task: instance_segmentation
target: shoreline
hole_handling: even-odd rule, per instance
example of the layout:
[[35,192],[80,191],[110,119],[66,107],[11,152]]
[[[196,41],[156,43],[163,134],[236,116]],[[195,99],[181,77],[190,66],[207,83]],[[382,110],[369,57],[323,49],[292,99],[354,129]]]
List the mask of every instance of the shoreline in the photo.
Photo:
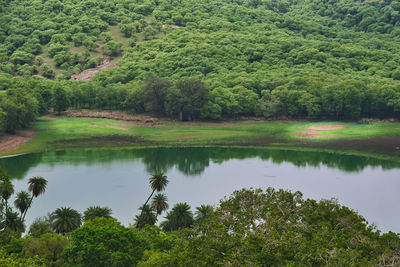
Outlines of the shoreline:
[[147,145],[143,146],[125,146],[117,147],[119,146],[103,147],[84,147],[64,148],[60,148],[52,150],[36,151],[0,156],[0,159],[11,158],[30,154],[52,152],[63,151],[86,150],[92,151],[101,150],[139,150],[144,149],[167,148],[214,148],[237,149],[256,149],[273,151],[275,150],[284,151],[301,152],[320,153],[324,153],[342,155],[370,158],[387,161],[398,162],[400,163],[400,157],[393,157],[385,155],[380,154],[366,153],[359,151],[348,151],[340,150],[324,149],[304,147],[294,147],[272,146],[252,146],[230,145],[232,146],[224,145]]
[[[282,150],[324,152],[371,157],[385,160],[400,161],[400,123],[384,122],[367,125],[345,122],[310,122],[288,121],[262,121],[217,122],[161,122],[156,125],[144,125],[139,123],[101,118],[40,117],[29,131],[34,130],[36,134],[28,141],[17,147],[0,153],[0,158],[14,157],[29,153],[75,149],[132,149],[158,147],[219,147],[242,148],[256,148]],[[318,137],[299,137],[299,133],[306,133],[318,131]]]

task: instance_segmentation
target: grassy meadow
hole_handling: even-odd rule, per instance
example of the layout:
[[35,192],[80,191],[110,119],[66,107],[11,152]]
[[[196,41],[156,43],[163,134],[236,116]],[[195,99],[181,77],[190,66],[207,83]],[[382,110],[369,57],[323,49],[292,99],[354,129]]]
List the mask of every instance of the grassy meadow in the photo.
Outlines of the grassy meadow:
[[159,146],[211,146],[215,145],[244,146],[260,146],[273,148],[325,150],[347,153],[372,154],[394,158],[400,158],[400,141],[400,123],[378,122],[370,124],[362,124],[343,122],[305,122],[283,121],[241,121],[219,122],[179,122],[167,121],[149,125],[141,123],[117,120],[92,118],[50,117],[40,117],[33,125],[35,136],[31,140],[20,146],[1,153],[0,156],[23,153],[72,148]]

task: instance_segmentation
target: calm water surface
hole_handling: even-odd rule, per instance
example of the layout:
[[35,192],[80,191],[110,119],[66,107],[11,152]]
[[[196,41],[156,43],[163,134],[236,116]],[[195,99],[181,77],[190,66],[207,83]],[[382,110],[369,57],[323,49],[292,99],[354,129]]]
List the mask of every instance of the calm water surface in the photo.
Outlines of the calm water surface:
[[306,198],[323,199],[337,198],[340,203],[357,211],[365,217],[369,223],[375,223],[380,230],[385,232],[389,231],[400,232],[400,163],[378,160],[366,157],[350,156],[327,153],[282,151],[259,149],[233,148],[158,148],[152,149],[118,150],[73,150],[30,154],[12,158],[0,159],[0,165],[12,177],[16,192],[27,189],[27,180],[33,176],[42,176],[48,180],[48,186],[45,193],[34,200],[32,208],[27,213],[28,226],[35,218],[43,216],[61,206],[69,206],[82,212],[91,205],[109,206],[113,211],[113,215],[126,225],[133,223],[133,218],[138,212],[137,208],[142,205],[150,193],[148,182],[149,174],[159,171],[165,171],[170,181],[165,191],[171,207],[178,202],[186,202],[192,206],[192,210],[202,204],[216,205],[222,198],[241,188],[264,188],[268,187],[288,189],[293,191],[300,190]]

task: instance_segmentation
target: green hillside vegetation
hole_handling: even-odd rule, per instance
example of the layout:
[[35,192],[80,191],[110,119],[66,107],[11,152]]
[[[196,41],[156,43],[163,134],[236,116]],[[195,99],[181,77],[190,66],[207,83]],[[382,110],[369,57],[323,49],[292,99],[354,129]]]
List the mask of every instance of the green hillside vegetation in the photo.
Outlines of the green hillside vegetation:
[[[268,118],[295,118],[349,120],[371,117],[381,118],[400,117],[400,31],[399,18],[400,4],[396,1],[272,1],[254,0],[232,1],[213,0],[207,1],[95,1],[42,1],[20,0],[16,1],[3,1],[0,19],[0,89],[10,91],[17,89],[37,99],[38,107],[17,101],[10,94],[1,94],[1,128],[9,132],[29,125],[32,120],[28,118],[19,119],[18,127],[12,127],[4,122],[12,111],[14,104],[34,115],[47,113],[49,109],[88,108],[126,110],[132,112],[147,112],[186,119],[221,119],[242,116],[262,116]],[[99,65],[108,56],[120,62],[118,66],[99,73],[88,83],[69,81],[71,75]],[[56,89],[66,91],[62,108],[56,106]],[[190,98],[198,88],[205,88],[202,92]],[[152,98],[158,98],[154,105]]]

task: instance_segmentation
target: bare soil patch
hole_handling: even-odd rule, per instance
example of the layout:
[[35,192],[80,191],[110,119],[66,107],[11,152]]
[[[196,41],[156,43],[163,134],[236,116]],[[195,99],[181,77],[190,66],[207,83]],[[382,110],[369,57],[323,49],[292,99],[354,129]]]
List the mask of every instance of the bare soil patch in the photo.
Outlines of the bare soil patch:
[[116,66],[116,63],[110,61],[110,57],[106,57],[103,61],[103,63],[95,68],[87,69],[82,72],[78,74],[75,74],[71,76],[71,80],[85,81],[89,81],[99,72],[107,69],[112,68]]
[[157,123],[158,119],[150,116],[142,115],[131,115],[124,113],[109,111],[105,111],[85,110],[69,110],[63,113],[63,114],[67,116],[68,117],[75,117],[98,118],[104,118],[118,120],[129,121],[141,123],[146,124],[146,126],[151,126]]
[[[334,125],[325,124],[323,125],[316,125],[308,127],[306,131],[305,132],[301,132],[293,133],[297,136],[299,136],[305,138],[311,138],[330,137],[339,137],[344,135],[336,134],[324,134],[323,131],[336,130],[345,128],[345,126],[340,124]],[[300,129],[304,129],[304,127],[296,127]]]
[[98,128],[113,129],[125,131],[125,132],[137,134],[136,132],[124,127],[114,126],[101,126],[94,124],[93,124],[89,127],[92,128]]
[[320,131],[334,130],[346,128],[345,127],[344,125],[337,124],[339,125],[317,125],[308,127],[309,130]]
[[30,130],[31,131],[26,131],[19,133],[15,135],[5,135],[1,142],[0,143],[0,152],[5,152],[17,147],[25,143],[33,138],[35,134],[34,131]]

